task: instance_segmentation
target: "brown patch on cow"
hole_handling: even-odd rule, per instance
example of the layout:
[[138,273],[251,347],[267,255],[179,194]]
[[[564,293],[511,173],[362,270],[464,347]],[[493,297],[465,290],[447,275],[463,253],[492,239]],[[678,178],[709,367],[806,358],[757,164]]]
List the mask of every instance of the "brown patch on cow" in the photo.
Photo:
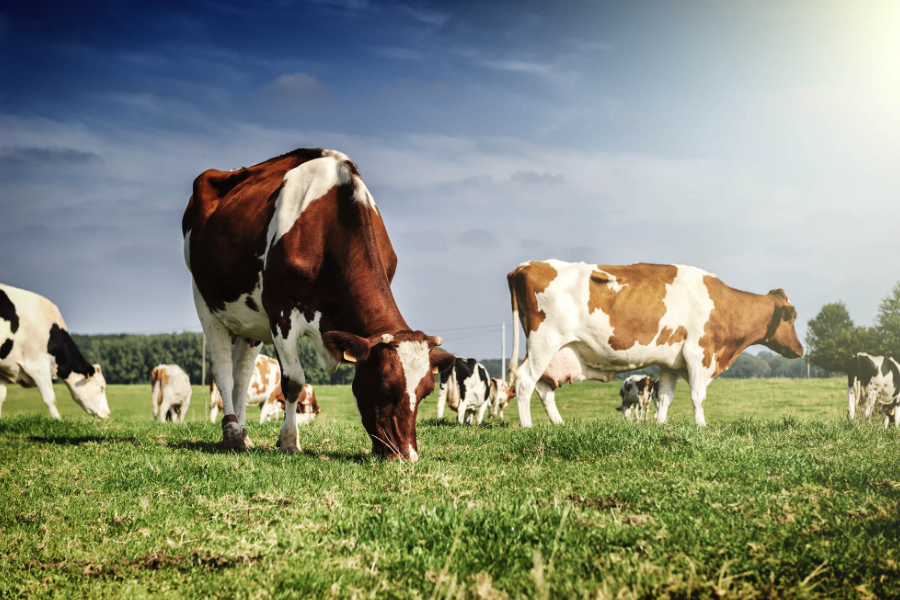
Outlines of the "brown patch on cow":
[[254,369],[256,377],[251,379],[252,383],[252,390],[255,395],[260,395],[265,393],[270,371],[270,364],[271,360],[266,357],[260,357],[260,359],[256,361]]
[[660,346],[664,344],[673,345],[683,342],[687,336],[687,331],[684,326],[680,326],[674,331],[666,326],[661,329],[655,345]]
[[266,401],[268,404],[272,404],[278,402],[281,404],[283,409],[284,397],[283,392],[281,387],[279,383],[271,393]]
[[710,368],[714,357],[717,365],[712,377],[716,377],[730,367],[739,354],[749,346],[764,339],[772,323],[775,304],[771,295],[763,296],[731,288],[712,275],[705,275],[703,279],[714,307],[704,328],[704,335],[698,343],[704,352],[702,364],[705,368]]
[[[613,333],[607,342],[614,351],[626,350],[637,344],[649,345],[659,332],[659,324],[666,312],[664,301],[667,292],[666,287],[674,282],[678,270],[676,266],[638,263],[630,266],[616,266],[598,265],[591,275],[588,304],[589,314],[599,310],[609,316]],[[614,278],[615,286],[625,286],[617,292],[610,285]]]
[[545,291],[552,281],[556,279],[558,273],[554,267],[544,262],[532,261],[515,269],[507,275],[513,310],[518,312],[520,321],[526,333],[536,331],[546,318],[546,314],[541,311],[538,307],[536,295]]

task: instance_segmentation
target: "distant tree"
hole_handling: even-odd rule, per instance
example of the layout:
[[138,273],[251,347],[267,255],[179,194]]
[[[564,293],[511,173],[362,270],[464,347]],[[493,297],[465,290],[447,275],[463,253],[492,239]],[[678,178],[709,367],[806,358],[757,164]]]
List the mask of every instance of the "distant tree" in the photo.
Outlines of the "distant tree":
[[900,359],[900,281],[892,289],[889,295],[882,299],[876,319],[875,326],[880,344],[879,353]]
[[824,305],[817,316],[809,322],[810,333],[808,342],[811,363],[823,369],[827,377],[836,372],[842,372],[847,359],[859,352],[878,353],[882,346],[879,330],[862,326],[857,327],[853,322],[843,301]]
[[770,376],[771,372],[771,367],[767,361],[758,357],[746,353],[742,353],[737,358],[727,370],[720,375],[721,378],[735,378],[739,379],[760,378],[765,378]]

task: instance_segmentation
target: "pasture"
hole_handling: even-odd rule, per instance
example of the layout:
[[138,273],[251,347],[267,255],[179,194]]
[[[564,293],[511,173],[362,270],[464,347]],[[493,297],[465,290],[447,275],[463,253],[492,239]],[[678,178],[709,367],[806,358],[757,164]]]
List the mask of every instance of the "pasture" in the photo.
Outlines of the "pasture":
[[258,425],[258,408],[248,409],[249,432],[257,448],[239,455],[220,450],[221,427],[206,421],[208,392],[197,387],[185,425],[151,423],[149,386],[109,386],[110,421],[94,422],[57,386],[62,422],[51,421],[36,391],[10,386],[0,425],[0,597],[351,598],[545,598],[891,597],[899,595],[900,436],[897,431],[845,423],[845,380],[827,380],[717,380],[710,386],[706,410],[709,427],[695,428],[686,383],[679,382],[668,425],[624,424],[616,410],[619,383],[569,385],[556,394],[566,425],[550,427],[535,396],[532,407],[537,426],[520,430],[514,404],[508,408],[505,422],[486,420],[481,428],[434,422],[434,394],[420,405],[418,464],[372,460],[348,387],[317,387],[323,415],[301,431],[302,453],[284,457],[274,448],[278,424]]

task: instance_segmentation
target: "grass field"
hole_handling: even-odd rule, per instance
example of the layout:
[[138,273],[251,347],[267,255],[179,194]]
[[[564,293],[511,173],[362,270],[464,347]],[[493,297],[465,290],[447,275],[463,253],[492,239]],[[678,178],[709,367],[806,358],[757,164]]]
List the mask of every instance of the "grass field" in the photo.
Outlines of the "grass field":
[[151,423],[149,386],[110,386],[111,420],[97,423],[84,415],[61,387],[58,391],[63,422],[50,421],[36,392],[11,386],[0,425],[0,597],[375,598],[539,598],[900,597],[899,432],[845,423],[845,383],[840,380],[719,380],[712,384],[707,402],[708,428],[695,428],[686,385],[680,381],[668,426],[623,424],[614,409],[618,384],[583,384],[563,389],[557,396],[565,426],[548,426],[536,397],[531,411],[542,419],[532,430],[519,429],[512,405],[505,420],[469,428],[433,421],[434,398],[427,399],[420,408],[418,464],[372,460],[348,388],[316,388],[323,415],[300,434],[304,452],[286,457],[274,450],[277,424],[248,426],[257,448],[240,455],[221,451],[219,425],[203,421],[208,393],[198,388],[186,425]]

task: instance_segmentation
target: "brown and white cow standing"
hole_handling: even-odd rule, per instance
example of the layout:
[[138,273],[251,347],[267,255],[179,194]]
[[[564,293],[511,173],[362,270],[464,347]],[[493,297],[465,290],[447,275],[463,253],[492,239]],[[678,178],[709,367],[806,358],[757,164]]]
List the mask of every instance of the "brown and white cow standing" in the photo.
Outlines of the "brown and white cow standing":
[[[297,419],[299,424],[307,424],[314,420],[319,413],[322,412],[317,402],[314,389],[311,384],[307,383],[304,386],[297,404]],[[280,411],[285,411],[285,402],[283,396],[277,403]],[[268,418],[273,418],[280,413],[276,411],[271,411]]]
[[151,372],[152,408],[154,419],[163,422],[169,421],[183,423],[189,407],[192,391],[188,375],[177,365],[171,364],[166,364],[155,367]]
[[[251,445],[245,426],[246,394],[260,342],[273,343],[282,369],[282,387],[287,404],[279,441],[282,452],[299,452],[296,406],[305,381],[296,342],[303,335],[311,340],[323,370],[334,373],[341,361],[356,364],[352,388],[362,422],[372,441],[373,454],[394,457],[418,458],[415,421],[419,401],[434,389],[433,371],[451,368],[455,357],[434,348],[442,340],[410,329],[399,311],[390,287],[398,263],[380,214],[355,165],[340,151],[299,149],[254,166],[230,171],[206,171],[196,179],[182,225],[186,263],[192,274],[195,305],[211,348],[213,373],[224,399],[223,438],[226,448],[242,449]],[[231,336],[239,338],[232,347]]]
[[759,295],[732,289],[710,274],[691,266],[642,264],[611,266],[550,260],[524,263],[508,275],[514,321],[518,320],[526,333],[526,358],[518,367],[519,329],[514,327],[513,351],[510,363],[510,381],[516,381],[520,424],[531,427],[530,399],[535,387],[551,422],[562,423],[553,393],[560,383],[589,380],[609,381],[616,373],[656,365],[660,368],[657,421],[664,424],[679,374],[689,382],[696,424],[706,425],[703,410],[708,382],[727,369],[741,352],[752,344],[761,344],[791,359],[804,353],[793,324],[798,314],[781,288]]
[[490,383],[490,401],[492,409],[491,418],[496,418],[498,415],[500,419],[504,419],[504,410],[515,396],[515,388],[511,386],[505,381],[499,378],[491,378]]

